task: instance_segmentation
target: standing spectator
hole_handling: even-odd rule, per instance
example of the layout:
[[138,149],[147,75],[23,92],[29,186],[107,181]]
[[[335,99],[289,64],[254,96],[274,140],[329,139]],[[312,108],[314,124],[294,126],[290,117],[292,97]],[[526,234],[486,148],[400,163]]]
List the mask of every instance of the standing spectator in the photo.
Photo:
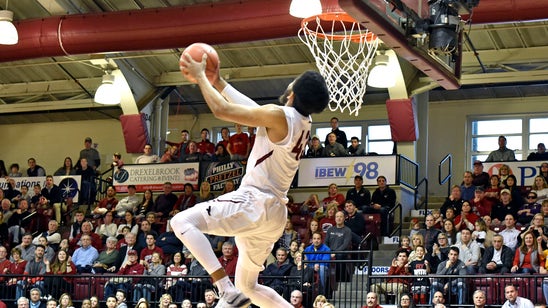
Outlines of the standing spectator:
[[256,127],[250,126],[248,126],[248,132],[250,144],[250,152],[253,147],[255,142],[256,136]]
[[[54,184],[53,176],[49,175],[47,176],[46,177],[46,181],[44,186],[41,192],[41,195],[45,197],[49,206],[55,206],[56,203],[60,208],[60,204],[62,200],[61,192],[58,186]],[[56,221],[60,222],[60,216]]]
[[143,153],[144,154],[136,158],[135,163],[136,164],[144,164],[157,163],[160,161],[160,157],[158,155],[151,153],[153,152],[152,145],[147,143],[144,147]]
[[432,251],[433,244],[437,242],[438,235],[440,234],[441,230],[438,229],[434,227],[435,220],[433,215],[430,214],[426,216],[425,223],[426,229],[421,229],[420,232],[423,235],[424,239],[424,245],[426,250],[428,251]]
[[345,203],[345,209],[346,215],[345,224],[352,232],[352,242],[354,247],[358,247],[360,243],[362,238],[365,234],[365,220],[362,214],[358,210],[356,206],[352,200],[347,200]]
[[[343,211],[338,211],[335,215],[335,225],[331,227],[326,231],[326,235],[324,243],[333,251],[339,251],[331,254],[332,259],[343,260],[347,258],[347,254],[340,251],[348,251],[351,247],[350,245],[352,241],[352,232],[349,228],[345,226],[345,215]],[[336,263],[336,271],[337,277],[341,280],[346,281],[350,274],[346,272],[346,264],[342,263]]]
[[479,274],[491,274],[493,273],[504,274],[509,273],[512,266],[513,258],[513,253],[511,249],[504,244],[504,239],[502,235],[496,234],[493,238],[492,243],[494,244],[490,247],[487,247],[485,250],[479,265]]
[[217,144],[217,145],[221,144],[224,145],[225,149],[227,148],[229,142],[230,136],[230,132],[228,128],[226,127],[222,127],[221,130],[221,139]]
[[325,156],[324,153],[324,148],[321,143],[318,136],[317,135],[313,135],[309,144],[309,145],[308,149],[306,153],[306,157],[310,158],[321,157]]
[[[345,132],[339,129],[338,125],[339,119],[336,117],[332,117],[330,121],[331,127],[332,128],[331,132],[335,134],[336,138],[336,142],[340,144],[345,148],[348,146],[347,138]],[[327,145],[329,142],[328,138],[329,134],[326,137],[325,144]]]
[[546,147],[544,143],[538,143],[537,148],[537,152],[532,152],[527,156],[527,160],[530,161],[547,161],[548,159],[548,152],[546,152]]
[[430,281],[427,277],[431,271],[429,262],[425,259],[425,255],[426,251],[424,247],[420,245],[415,248],[415,260],[409,263],[407,268],[408,272],[414,276],[412,284],[413,302],[417,304],[427,304],[429,297],[430,285]]
[[507,140],[505,136],[502,135],[498,137],[498,142],[499,148],[496,150],[492,151],[489,155],[486,160],[486,162],[512,161],[515,161],[515,155],[514,151],[509,149],[506,147],[507,143]]
[[334,132],[330,132],[327,137],[327,141],[325,145],[323,153],[325,157],[342,157],[347,156],[347,151],[343,145],[337,142],[337,137],[335,133]]
[[505,286],[504,290],[505,294],[505,298],[508,300],[503,304],[502,308],[533,308],[534,306],[532,302],[528,299],[518,296],[518,294],[517,290],[515,286],[511,284]]
[[84,149],[80,150],[79,160],[81,164],[82,159],[86,159],[87,163],[87,164],[91,169],[95,171],[100,165],[100,161],[101,163],[99,152],[94,148],[92,148],[92,140],[90,137],[86,137],[85,140],[84,145]]
[[389,211],[395,206],[396,202],[396,194],[394,190],[389,187],[386,183],[387,182],[386,177],[381,175],[377,177],[377,181],[378,187],[374,192],[372,196],[371,205],[364,209],[364,213],[381,213],[381,231],[383,236],[386,236],[390,234],[392,227],[392,220],[389,216]]
[[354,204],[358,209],[362,209],[366,206],[369,206],[371,202],[371,195],[368,189],[363,186],[363,177],[357,174],[354,178],[354,187],[348,190],[346,196],[346,200],[352,200]]
[[95,170],[88,165],[88,160],[85,158],[80,158],[80,167],[77,171],[77,175],[81,175],[81,187],[79,197],[79,203],[89,205],[93,204],[95,201],[96,190],[95,181],[95,174],[96,176]]
[[17,177],[22,177],[22,173],[20,172],[20,168],[19,164],[15,163],[14,163],[10,165],[10,171],[8,175],[10,178]]
[[29,167],[27,170],[27,176],[30,177],[41,177],[46,176],[46,173],[44,168],[39,165],[36,164],[36,160],[33,158],[29,158],[27,162]]
[[365,146],[362,144],[360,144],[359,139],[359,138],[354,136],[352,137],[351,138],[351,144],[348,146],[347,151],[349,156],[363,156],[366,154],[365,151]]
[[201,141],[197,143],[198,152],[202,154],[202,157],[208,157],[207,161],[212,159],[211,158],[213,155],[215,151],[215,146],[209,139],[209,131],[206,127],[201,130]]
[[242,131],[242,125],[235,122],[236,133],[230,136],[228,144],[226,148],[228,152],[231,156],[231,160],[246,160],[249,154],[250,150],[250,144],[248,135]]
[[168,145],[164,151],[164,153],[161,157],[159,162],[162,163],[167,163],[176,162],[178,158],[177,157],[177,147],[175,146],[170,146]]
[[472,181],[472,185],[481,187],[485,189],[489,184],[489,174],[483,171],[484,167],[481,161],[477,160],[475,160],[473,166]]
[[190,140],[189,135],[190,137],[190,134],[188,130],[184,129],[182,130],[181,131],[181,142],[177,143],[168,141],[166,141],[166,144],[177,147],[177,157],[179,162],[183,161],[184,156],[188,153],[187,147]]

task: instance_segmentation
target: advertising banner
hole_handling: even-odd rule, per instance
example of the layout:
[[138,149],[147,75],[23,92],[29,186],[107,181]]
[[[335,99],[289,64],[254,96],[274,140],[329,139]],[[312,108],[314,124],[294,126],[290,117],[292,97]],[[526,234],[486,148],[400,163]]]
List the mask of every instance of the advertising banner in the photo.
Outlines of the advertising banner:
[[[53,176],[54,182],[55,185],[59,186],[63,198],[72,197],[74,202],[78,202],[78,193],[80,186],[81,176],[72,175],[70,176]],[[45,185],[46,177],[16,177],[10,178],[15,181],[15,189],[19,191],[21,190],[21,186],[25,185],[28,187],[30,195],[34,195],[32,190],[37,183],[42,189]],[[0,188],[4,190],[8,190],[8,184],[5,178],[0,178]]]
[[225,182],[229,180],[233,180],[237,188],[238,187],[242,179],[245,172],[245,166],[242,162],[238,161],[232,161],[227,163],[213,162],[207,165],[204,170],[203,175],[203,181],[209,182],[211,186],[211,191],[222,191],[224,187]]
[[354,178],[357,175],[361,175],[364,181],[363,185],[370,186],[377,186],[376,178],[381,175],[385,176],[387,180],[387,184],[394,184],[396,180],[397,162],[397,155],[391,155],[389,156],[364,156],[342,157],[310,158],[302,159],[300,165],[298,172],[298,187],[318,187],[327,186],[332,183],[342,186],[353,186]]
[[171,182],[173,186],[173,191],[180,191],[184,190],[184,184],[189,183],[193,185],[194,190],[198,190],[199,168],[199,162],[193,163],[154,164],[142,164],[130,165],[124,164],[122,168],[116,168],[113,172],[113,184],[118,192],[127,192],[127,185],[135,185],[138,192],[143,192],[148,189],[155,191],[163,191],[163,182]]

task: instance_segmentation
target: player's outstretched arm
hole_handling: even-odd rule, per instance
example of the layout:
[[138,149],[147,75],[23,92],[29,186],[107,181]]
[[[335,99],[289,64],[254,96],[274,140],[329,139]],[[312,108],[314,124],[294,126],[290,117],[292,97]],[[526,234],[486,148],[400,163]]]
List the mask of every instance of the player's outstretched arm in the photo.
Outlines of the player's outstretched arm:
[[218,118],[226,121],[239,123],[243,125],[259,127],[262,126],[267,128],[270,139],[274,142],[282,140],[288,134],[288,126],[285,115],[281,107],[275,105],[253,106],[234,104],[230,104],[210,83],[205,73],[207,55],[205,53],[202,62],[195,62],[188,54],[182,60],[181,64],[196,81],[200,88],[205,100],[213,114]]
[[252,107],[258,107],[259,105],[254,101],[237,90],[223,79],[219,76],[213,86],[227,99],[229,103],[233,104],[237,104],[244,105]]

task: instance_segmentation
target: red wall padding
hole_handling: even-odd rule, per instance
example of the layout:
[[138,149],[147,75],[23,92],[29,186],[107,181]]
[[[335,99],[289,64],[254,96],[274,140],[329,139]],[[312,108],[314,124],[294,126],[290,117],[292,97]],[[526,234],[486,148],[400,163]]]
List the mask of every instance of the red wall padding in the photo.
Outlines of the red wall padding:
[[142,153],[144,147],[149,141],[149,137],[145,119],[146,118],[144,113],[139,114],[121,115],[120,117],[126,148],[126,153]]
[[416,141],[419,137],[415,98],[410,98],[408,99],[395,99],[386,101],[386,105],[390,127],[391,129],[392,140],[396,142],[405,141],[403,142]]

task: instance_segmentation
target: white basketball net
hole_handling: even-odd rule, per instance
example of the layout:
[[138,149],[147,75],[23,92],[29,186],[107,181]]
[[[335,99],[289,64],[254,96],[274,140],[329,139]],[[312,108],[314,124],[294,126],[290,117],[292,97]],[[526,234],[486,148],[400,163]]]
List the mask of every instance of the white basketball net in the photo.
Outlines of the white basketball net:
[[[351,114],[357,116],[362,104],[366,89],[368,72],[379,43],[379,39],[358,23],[350,23],[334,18],[334,20],[323,20],[320,16],[309,22],[303,21],[302,26],[298,33],[300,40],[307,45],[315,59],[317,67],[325,79],[330,92],[329,110],[334,111],[339,110],[342,114],[346,109]],[[342,24],[343,30],[334,34],[333,30],[339,28]]]

